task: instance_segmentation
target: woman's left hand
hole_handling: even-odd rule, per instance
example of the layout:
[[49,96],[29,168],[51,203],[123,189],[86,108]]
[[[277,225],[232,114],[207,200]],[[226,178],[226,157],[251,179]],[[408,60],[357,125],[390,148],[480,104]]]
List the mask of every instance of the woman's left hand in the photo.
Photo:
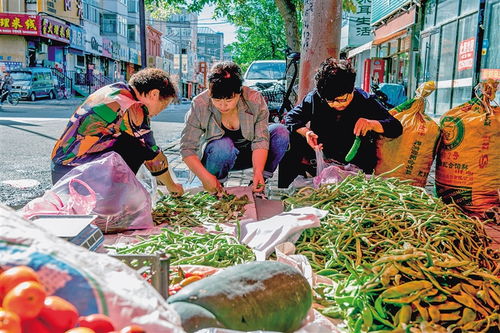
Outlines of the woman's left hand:
[[365,136],[367,132],[371,130],[378,133],[383,133],[383,128],[379,121],[375,120],[371,120],[364,118],[359,118],[354,127],[354,135],[359,136]]
[[255,192],[262,192],[265,188],[265,182],[262,173],[257,173],[259,174],[254,174],[253,178],[253,182],[252,191]]

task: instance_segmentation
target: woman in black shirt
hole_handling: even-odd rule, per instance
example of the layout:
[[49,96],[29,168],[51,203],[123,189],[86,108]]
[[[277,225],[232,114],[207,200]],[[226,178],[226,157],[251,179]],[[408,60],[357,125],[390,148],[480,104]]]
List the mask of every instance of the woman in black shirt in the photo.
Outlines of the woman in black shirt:
[[[287,187],[297,175],[303,173],[309,161],[315,157],[314,149],[322,149],[326,159],[334,160],[341,163],[347,163],[345,157],[357,136],[361,137],[361,144],[357,154],[351,162],[360,168],[366,173],[371,173],[376,165],[375,139],[378,134],[391,138],[395,138],[401,135],[402,129],[400,122],[389,114],[386,109],[367,93],[360,89],[354,88],[355,72],[349,61],[328,58],[321,65],[315,76],[316,88],[304,97],[301,103],[289,112],[285,118],[285,124],[290,132],[291,146],[280,165],[279,187]],[[315,173],[315,169],[307,168],[308,172]]]

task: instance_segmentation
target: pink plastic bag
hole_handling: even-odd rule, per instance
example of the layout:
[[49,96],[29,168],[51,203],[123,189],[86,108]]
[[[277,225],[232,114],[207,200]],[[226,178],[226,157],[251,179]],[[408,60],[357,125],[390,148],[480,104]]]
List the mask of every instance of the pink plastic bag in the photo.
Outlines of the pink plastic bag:
[[98,215],[95,224],[105,233],[111,233],[134,229],[146,229],[154,226],[151,214],[151,197],[119,154],[113,152],[109,152],[94,160],[83,165],[74,168],[59,180],[50,191],[60,198],[64,206],[71,201],[76,205],[84,203],[72,194],[70,184],[74,184],[77,192],[83,191],[79,184],[85,183],[95,195],[95,204],[90,213]]
[[[96,205],[96,194],[86,183],[78,179],[71,179],[67,184],[68,190],[68,194],[60,194],[53,191],[52,190],[46,191],[44,195],[29,202],[26,206],[22,208],[21,213],[24,218],[29,219],[36,215],[85,215],[90,214]],[[80,184],[80,192],[82,188],[88,193],[86,195],[81,193],[75,189],[75,184]]]

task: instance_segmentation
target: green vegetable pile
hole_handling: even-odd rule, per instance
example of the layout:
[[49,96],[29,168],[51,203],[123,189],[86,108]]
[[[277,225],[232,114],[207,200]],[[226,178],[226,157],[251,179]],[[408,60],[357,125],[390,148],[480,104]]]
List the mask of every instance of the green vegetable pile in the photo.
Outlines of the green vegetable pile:
[[200,226],[206,223],[218,223],[233,222],[243,216],[245,211],[244,206],[250,202],[246,194],[240,197],[232,194],[224,194],[220,197],[204,192],[200,192],[193,194],[187,192],[178,198],[170,195],[164,195],[160,198],[155,207],[152,214],[155,224],[167,223],[171,225],[189,227],[196,226]]
[[318,228],[305,230],[296,245],[297,252],[308,257],[314,270],[319,274],[332,278],[338,284],[332,288],[324,286],[316,290],[322,298],[323,313],[332,317],[343,318],[347,321],[350,332],[404,332],[411,328],[410,332],[425,332],[454,331],[495,331],[499,326],[500,294],[500,281],[496,276],[500,271],[500,253],[488,247],[489,239],[485,234],[482,222],[465,216],[457,207],[445,204],[427,194],[425,190],[395,178],[387,179],[376,177],[367,178],[361,175],[347,178],[341,183],[324,186],[318,189],[304,188],[284,201],[288,208],[311,206],[330,211]]
[[304,231],[296,246],[298,252],[308,257],[314,270],[332,269],[336,271],[345,271],[347,264],[354,267],[364,263],[371,263],[391,250],[400,249],[407,243],[417,248],[421,247],[441,253],[451,254],[460,260],[473,261],[497,275],[500,271],[500,252],[487,247],[489,240],[485,233],[483,224],[477,219],[469,218],[454,206],[445,204],[439,199],[431,196],[422,188],[410,185],[410,181],[404,181],[394,178],[385,179],[380,177],[367,178],[362,174],[349,177],[340,183],[323,186],[319,189],[303,188],[294,195],[284,200],[285,206],[290,209],[298,207],[312,206],[329,211],[320,227]]
[[108,249],[114,250],[118,254],[153,254],[159,252],[167,253],[171,256],[170,263],[171,266],[184,264],[197,265],[203,265],[215,267],[226,267],[255,260],[252,250],[245,245],[240,244],[236,238],[228,234],[223,233],[215,234],[208,233],[204,234],[194,232],[189,228],[179,228],[176,230],[171,230],[164,228],[161,234],[151,236],[135,244],[122,247],[108,247]]

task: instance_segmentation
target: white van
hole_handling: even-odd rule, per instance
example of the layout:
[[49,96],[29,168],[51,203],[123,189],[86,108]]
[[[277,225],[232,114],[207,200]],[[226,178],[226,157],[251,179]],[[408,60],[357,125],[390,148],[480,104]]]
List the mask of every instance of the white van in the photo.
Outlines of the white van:
[[244,75],[244,86],[254,86],[258,83],[285,83],[286,61],[284,60],[258,60],[251,63]]

